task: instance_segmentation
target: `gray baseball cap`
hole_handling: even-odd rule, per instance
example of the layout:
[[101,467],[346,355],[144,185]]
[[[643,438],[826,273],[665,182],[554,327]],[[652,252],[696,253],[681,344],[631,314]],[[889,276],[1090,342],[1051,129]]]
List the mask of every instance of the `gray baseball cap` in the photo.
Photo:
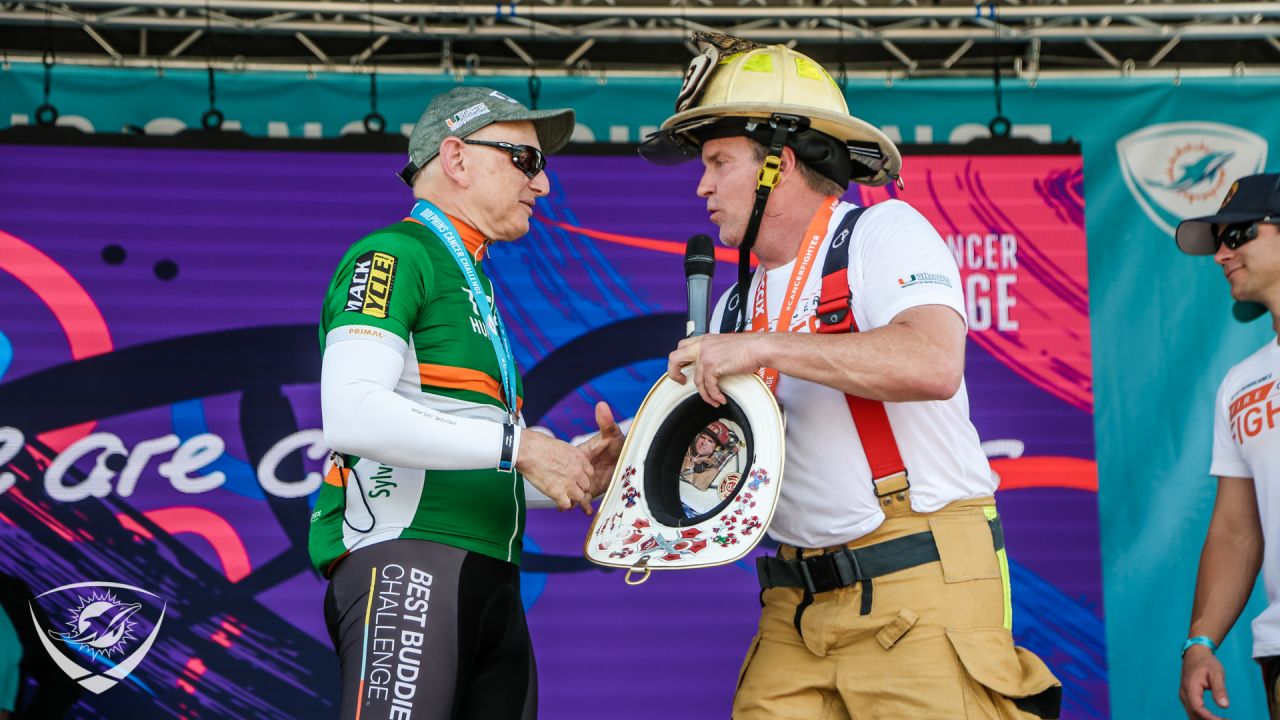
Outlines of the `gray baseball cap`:
[[567,144],[575,126],[574,111],[569,109],[531,110],[516,100],[494,89],[476,86],[461,86],[434,97],[416,124],[409,141],[409,161],[399,175],[411,187],[414,175],[438,154],[441,143],[449,136],[463,138],[488,125],[500,122],[532,121],[542,150],[546,154],[555,153]]

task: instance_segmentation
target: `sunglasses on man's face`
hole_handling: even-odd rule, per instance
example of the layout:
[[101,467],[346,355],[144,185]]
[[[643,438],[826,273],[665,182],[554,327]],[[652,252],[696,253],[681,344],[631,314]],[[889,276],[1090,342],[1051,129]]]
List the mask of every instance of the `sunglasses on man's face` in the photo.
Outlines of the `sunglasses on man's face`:
[[505,151],[510,154],[513,164],[531,180],[544,170],[546,163],[545,155],[537,148],[527,145],[520,145],[504,142],[463,139],[464,144],[479,145],[497,148]]
[[1233,251],[1258,237],[1260,224],[1275,224],[1250,221],[1218,226],[1213,226],[1214,236],[1214,247],[1215,253],[1224,245]]

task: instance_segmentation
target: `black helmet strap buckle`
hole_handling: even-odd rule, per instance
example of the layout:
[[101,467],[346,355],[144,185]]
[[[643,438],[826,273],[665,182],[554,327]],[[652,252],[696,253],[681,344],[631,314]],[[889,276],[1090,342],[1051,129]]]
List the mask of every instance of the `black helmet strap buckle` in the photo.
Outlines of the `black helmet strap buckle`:
[[781,168],[781,154],[789,134],[796,133],[808,125],[805,118],[776,112],[769,119],[769,126],[773,131],[764,162],[759,172],[754,204],[739,250],[737,294],[741,310],[737,332],[745,331],[748,316],[746,312],[750,270],[750,254],[756,240],[769,195],[780,180]]

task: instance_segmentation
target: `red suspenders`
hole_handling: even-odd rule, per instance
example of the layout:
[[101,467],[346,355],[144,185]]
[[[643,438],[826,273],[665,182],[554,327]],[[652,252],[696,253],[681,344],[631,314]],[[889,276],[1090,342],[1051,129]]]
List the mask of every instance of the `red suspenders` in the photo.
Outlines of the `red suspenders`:
[[[845,394],[846,402],[870,466],[874,493],[878,499],[905,492],[911,485],[883,402]],[[866,208],[858,208],[847,213],[838,226],[824,261],[819,302],[817,312],[819,333],[837,333],[858,332],[851,309],[851,294],[848,281],[849,248],[853,229]],[[729,293],[729,301],[721,319],[720,333],[733,332],[737,326],[738,316],[742,310],[734,301],[738,296],[733,287]]]
[[[870,466],[874,493],[879,498],[903,492],[910,487],[905,467],[883,402],[846,394],[845,399]],[[853,229],[865,208],[859,208],[847,214],[838,227],[824,262],[821,289],[817,314],[819,322],[818,332],[827,334],[859,332],[851,308],[851,294],[848,279],[849,245]]]

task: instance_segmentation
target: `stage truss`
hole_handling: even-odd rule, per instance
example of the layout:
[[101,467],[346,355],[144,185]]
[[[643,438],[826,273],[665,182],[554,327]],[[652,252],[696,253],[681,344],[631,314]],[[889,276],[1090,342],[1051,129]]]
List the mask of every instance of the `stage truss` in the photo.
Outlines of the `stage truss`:
[[457,75],[528,74],[551,75],[680,74],[693,49],[688,39],[694,30],[711,29],[761,41],[788,43],[847,77],[991,76],[994,66],[1017,78],[1093,75],[1126,76],[1146,74],[1235,76],[1280,73],[1280,2],[1024,2],[1020,0],[976,4],[943,0],[528,0],[505,4],[257,0],[63,0],[56,2],[0,2],[0,62],[43,62],[140,67],[213,67],[228,70],[293,70],[302,71],[452,73]]

